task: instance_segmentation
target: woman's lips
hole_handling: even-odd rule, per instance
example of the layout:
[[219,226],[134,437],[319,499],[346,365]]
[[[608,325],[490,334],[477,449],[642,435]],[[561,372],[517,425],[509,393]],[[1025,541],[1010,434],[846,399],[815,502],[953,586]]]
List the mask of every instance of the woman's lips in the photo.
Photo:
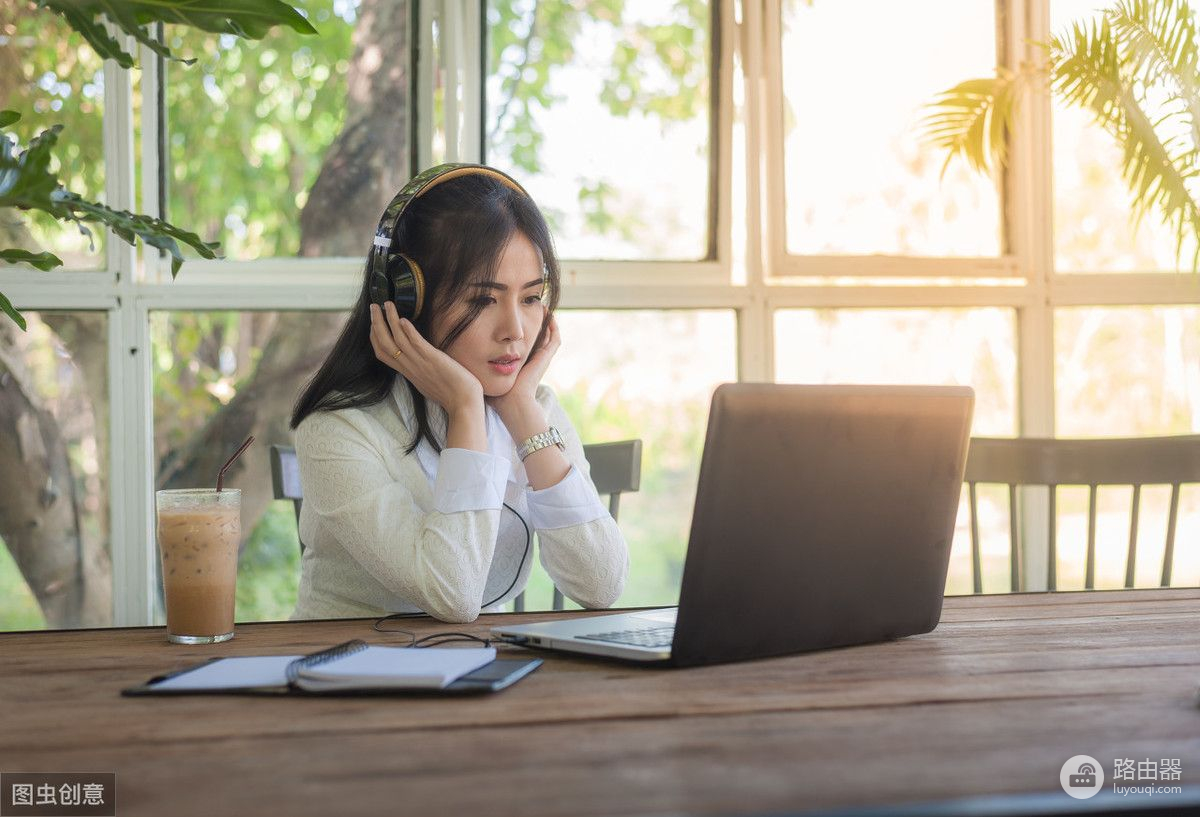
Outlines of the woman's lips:
[[513,359],[508,362],[501,362],[506,359],[489,361],[489,366],[494,371],[500,374],[507,375],[515,372],[519,364],[519,359]]

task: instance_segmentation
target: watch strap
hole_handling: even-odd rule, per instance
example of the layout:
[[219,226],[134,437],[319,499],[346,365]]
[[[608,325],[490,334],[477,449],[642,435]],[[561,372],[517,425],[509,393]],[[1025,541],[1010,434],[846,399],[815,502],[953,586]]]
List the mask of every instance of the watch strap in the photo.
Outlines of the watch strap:
[[547,431],[536,434],[527,439],[519,446],[518,451],[519,458],[523,461],[532,453],[552,445],[557,445],[559,449],[565,452],[566,448],[560,433],[557,429],[552,426]]

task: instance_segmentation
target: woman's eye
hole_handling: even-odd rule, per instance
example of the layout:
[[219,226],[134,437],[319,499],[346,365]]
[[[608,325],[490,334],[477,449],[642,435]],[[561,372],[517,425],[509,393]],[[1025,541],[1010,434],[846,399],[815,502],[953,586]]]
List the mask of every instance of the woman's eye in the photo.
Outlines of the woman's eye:
[[525,300],[525,305],[532,305],[541,302],[541,296],[527,296]]
[[488,296],[481,296],[473,300],[473,303],[484,305],[488,305],[496,302],[495,298]]

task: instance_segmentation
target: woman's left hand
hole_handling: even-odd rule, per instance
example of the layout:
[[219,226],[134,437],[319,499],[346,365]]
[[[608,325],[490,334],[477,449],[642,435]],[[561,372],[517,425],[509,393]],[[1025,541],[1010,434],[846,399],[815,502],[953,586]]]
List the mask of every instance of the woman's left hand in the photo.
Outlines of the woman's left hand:
[[519,411],[536,405],[536,391],[546,372],[553,357],[561,345],[561,340],[556,321],[552,314],[546,313],[546,331],[542,343],[530,356],[520,371],[512,388],[504,395],[496,397],[487,397],[486,400],[504,419],[506,414]]

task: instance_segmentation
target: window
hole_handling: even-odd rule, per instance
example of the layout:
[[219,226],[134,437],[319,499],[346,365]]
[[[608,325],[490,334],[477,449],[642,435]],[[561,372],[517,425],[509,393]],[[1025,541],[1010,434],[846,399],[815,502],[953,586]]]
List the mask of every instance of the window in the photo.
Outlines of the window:
[[[1055,264],[1060,271],[1070,273],[1154,272],[1176,270],[1174,233],[1155,212],[1149,212],[1139,226],[1131,222],[1131,196],[1122,175],[1122,151],[1114,138],[1093,122],[1091,114],[1079,108],[1064,106],[1056,96],[1053,109]],[[1052,0],[1052,31],[1059,34],[1076,22],[1095,19],[1106,5],[1090,0]],[[1195,242],[1185,245],[1183,259],[1191,259]],[[1167,111],[1163,109],[1146,111],[1154,120]]]
[[[37,134],[57,123],[63,126],[50,168],[67,188],[93,201],[104,201],[106,180],[103,141],[105,79],[101,59],[60,18],[46,11],[33,8],[31,4],[11,3],[0,9],[0,108],[17,111],[22,117],[12,130],[20,137],[22,147]],[[92,270],[105,268],[105,232],[90,224],[91,240],[72,224],[61,224],[42,212],[24,211],[15,214],[0,211],[0,215],[15,226],[14,245],[35,252],[50,251],[63,261],[63,270]]]
[[[677,602],[711,394],[719,383],[736,380],[736,323],[731,310],[568,310],[557,313],[563,342],[547,378],[585,443],[641,438],[644,443],[640,491],[621,497],[619,522],[629,548],[631,564],[627,587],[618,602],[620,606],[670,605]],[[550,608],[553,586],[538,562],[527,591],[527,609]]]
[[782,108],[767,104],[773,115],[782,117],[786,205],[786,251],[791,254],[891,254],[929,256],[997,256],[1001,250],[999,198],[994,182],[971,174],[956,162],[940,180],[943,158],[919,142],[916,134],[923,106],[935,93],[968,77],[990,74],[996,61],[993,0],[924,0],[902,3],[874,0],[832,2],[784,0],[782,16]]
[[0,629],[70,628],[112,625],[113,572],[109,530],[108,431],[109,413],[105,314],[93,312],[31,312],[25,313],[29,329],[22,333],[7,318],[0,326],[0,485],[0,545]]
[[287,28],[276,28],[260,41],[175,28],[168,45],[178,53],[195,56],[198,62],[190,67],[168,62],[166,89],[168,144],[168,219],[189,226],[207,241],[221,241],[223,254],[232,261],[294,256],[363,256],[382,208],[408,177],[408,5],[398,0],[375,4],[368,19],[360,20],[357,2],[323,0],[304,4],[319,36],[303,36]]
[[[61,498],[70,485],[80,509],[75,567],[107,601],[108,614],[73,621],[133,626],[157,621],[152,488],[173,479],[208,484],[229,451],[203,448],[216,427],[262,434],[234,483],[258,494],[243,553],[238,619],[280,618],[290,611],[299,574],[292,507],[265,499],[268,443],[290,441],[284,422],[299,387],[315,369],[360,286],[363,259],[380,211],[420,163],[483,160],[516,175],[548,213],[564,265],[563,347],[549,377],[586,441],[640,436],[645,444],[642,488],[620,504],[634,567],[622,604],[669,604],[677,596],[710,390],[722,380],[967,382],[977,389],[976,435],[1080,436],[1189,433],[1198,428],[1200,290],[1192,274],[1175,275],[1173,244],[1151,215],[1134,231],[1112,141],[1080,115],[1037,93],[1022,110],[1008,169],[995,179],[973,175],[916,140],[917,124],[936,91],[1039,56],[1037,42],[1101,4],[1085,0],[766,0],[759,2],[501,2],[316,0],[301,4],[318,37],[277,29],[259,42],[166,28],[167,43],[197,65],[165,64],[163,145],[155,117],[161,74],[154,59],[131,72],[104,64],[50,12],[29,6],[0,11],[0,105],[24,114],[14,131],[26,138],[61,120],[59,167],[70,187],[119,209],[152,211],[161,197],[171,222],[223,243],[224,260],[188,262],[172,282],[156,258],[97,232],[94,249],[72,228],[22,214],[32,244],[62,256],[63,272],[0,267],[0,290],[31,318],[29,332],[0,328],[0,406],[15,404],[14,370],[54,424],[66,468],[45,493]],[[53,626],[67,619],[39,604],[47,585],[24,575],[28,555],[8,537],[0,560],[0,628]],[[980,491],[985,592],[1008,587],[1007,496]],[[1098,585],[1118,581],[1128,523],[1128,493],[1101,491]],[[1058,574],[1064,587],[1081,581],[1083,500],[1061,489]],[[1137,583],[1152,584],[1165,499],[1146,488]],[[961,514],[946,592],[970,592],[966,514]],[[1179,542],[1200,535],[1200,489],[1183,493]],[[1200,582],[1200,555],[1178,549],[1175,583]],[[1045,544],[1029,541],[1024,574],[1036,590]],[[549,580],[539,572],[530,587],[530,608],[549,604]],[[19,439],[12,416],[0,422],[0,439]],[[1046,529],[1031,502],[1025,526]]]
[[554,231],[560,256],[573,259],[699,259],[708,257],[713,133],[710,128],[711,84],[711,8],[706,2],[573,3],[560,0],[520,3],[487,3],[486,161],[518,177],[544,211]]
[[242,490],[242,542],[238,568],[236,621],[287,619],[295,605],[300,576],[300,555],[297,525],[292,501],[274,501],[268,453],[271,445],[293,445],[288,423],[299,388],[317,370],[341,329],[346,315],[339,312],[219,312],[177,311],[150,313],[154,377],[154,437],[157,489],[214,485],[219,468],[251,432],[256,440],[227,475],[226,486]]

